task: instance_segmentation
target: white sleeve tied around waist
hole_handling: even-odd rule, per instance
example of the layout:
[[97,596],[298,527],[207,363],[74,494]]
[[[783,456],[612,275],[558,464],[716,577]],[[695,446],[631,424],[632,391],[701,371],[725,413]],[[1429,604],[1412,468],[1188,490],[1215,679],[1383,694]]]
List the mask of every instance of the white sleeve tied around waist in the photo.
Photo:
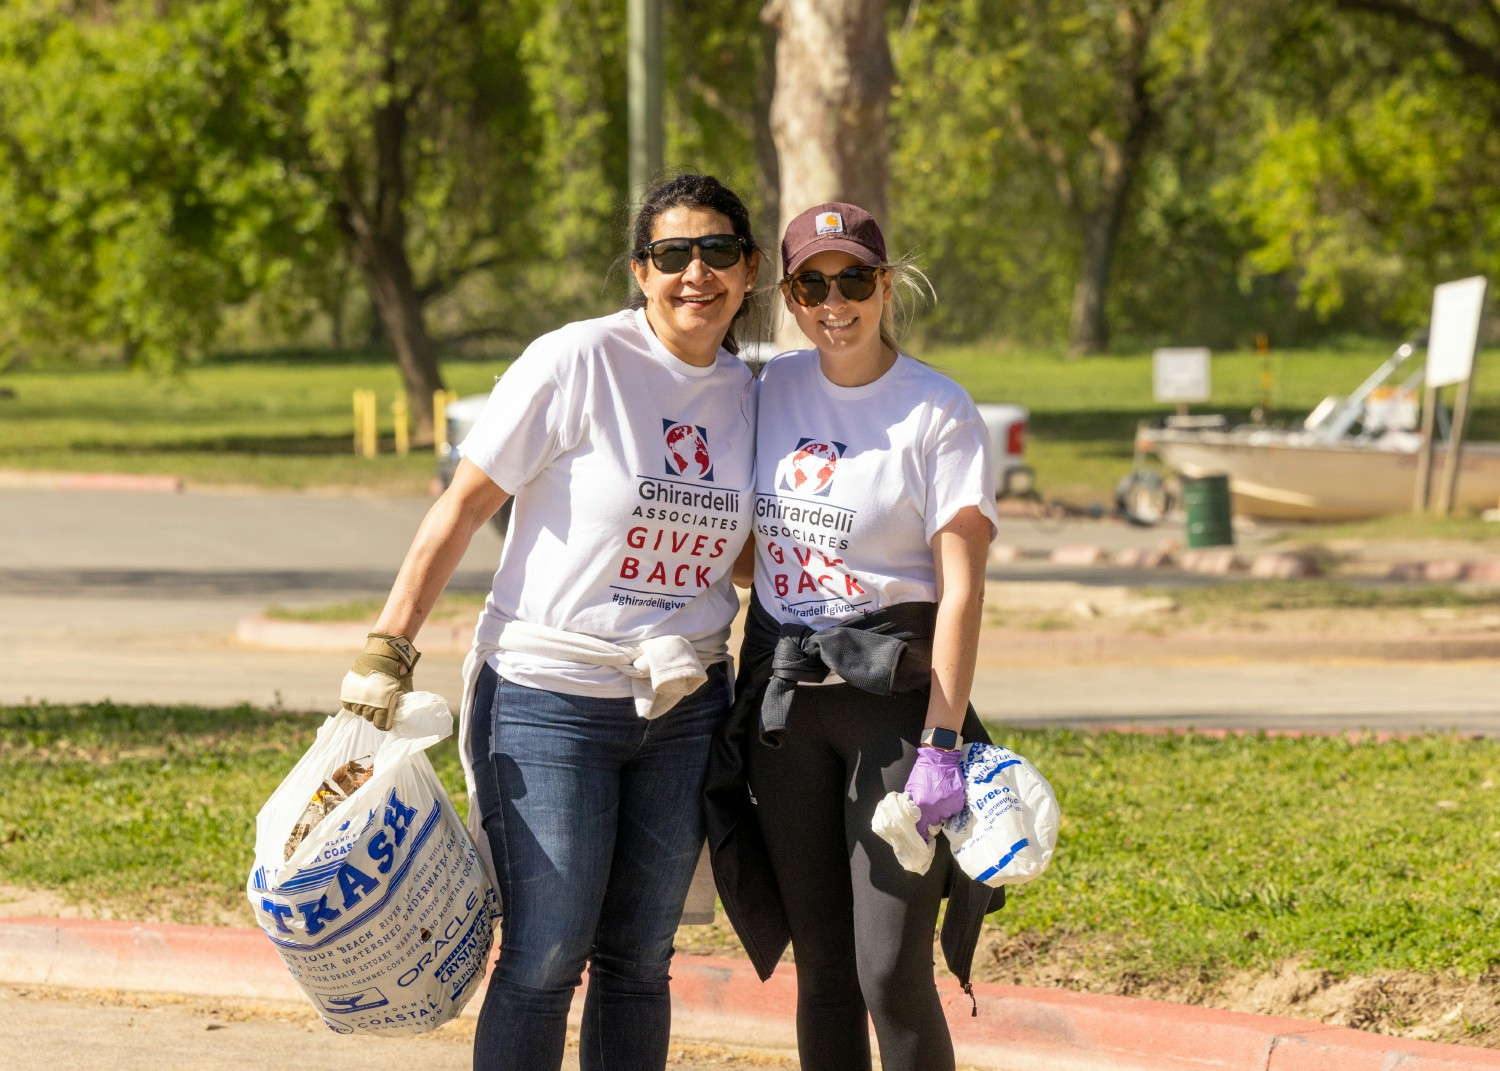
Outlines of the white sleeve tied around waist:
[[706,682],[705,657],[709,664],[721,660],[722,637],[715,636],[703,641],[700,648],[684,637],[672,635],[651,638],[636,644],[617,644],[590,636],[528,623],[506,622],[496,638],[496,646],[519,653],[593,665],[617,667],[630,681],[637,714],[650,720],[662,715]]

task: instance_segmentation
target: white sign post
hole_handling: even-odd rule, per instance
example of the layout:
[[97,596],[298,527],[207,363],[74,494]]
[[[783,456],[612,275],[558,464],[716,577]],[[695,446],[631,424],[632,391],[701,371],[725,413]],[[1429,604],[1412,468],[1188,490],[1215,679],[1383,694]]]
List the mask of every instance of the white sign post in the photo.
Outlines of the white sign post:
[[1422,436],[1415,493],[1415,505],[1418,512],[1425,511],[1429,501],[1435,415],[1439,388],[1454,384],[1459,386],[1444,466],[1444,478],[1437,513],[1450,514],[1455,494],[1463,439],[1472,389],[1472,372],[1487,287],[1486,277],[1476,276],[1435,286],[1426,362]]
[[1153,354],[1153,390],[1155,401],[1177,403],[1179,415],[1185,415],[1187,403],[1208,401],[1210,394],[1210,350],[1206,348],[1157,348]]

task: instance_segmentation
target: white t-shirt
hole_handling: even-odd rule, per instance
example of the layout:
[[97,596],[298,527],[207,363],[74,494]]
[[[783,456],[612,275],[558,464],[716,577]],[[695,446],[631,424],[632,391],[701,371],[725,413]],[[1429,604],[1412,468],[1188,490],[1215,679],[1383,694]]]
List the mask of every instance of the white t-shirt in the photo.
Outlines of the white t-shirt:
[[[500,380],[459,452],[515,497],[510,526],[485,612],[502,623],[515,620],[583,634],[620,644],[671,634],[697,641],[725,632],[739,605],[730,578],[732,564],[749,533],[754,453],[755,400],[752,375],[743,363],[722,349],[712,367],[693,367],[666,351],[638,309],[571,324],[535,340]],[[502,676],[518,683],[576,695],[622,697],[632,693],[620,670],[500,652],[491,662]]]
[[837,387],[822,374],[816,349],[781,354],[764,366],[759,383],[755,511],[756,589],[760,602],[775,619],[819,629],[902,602],[935,601],[937,588],[931,540],[963,507],[976,506],[997,526],[988,430],[968,394],[952,380],[904,354],[880,379],[859,387]]

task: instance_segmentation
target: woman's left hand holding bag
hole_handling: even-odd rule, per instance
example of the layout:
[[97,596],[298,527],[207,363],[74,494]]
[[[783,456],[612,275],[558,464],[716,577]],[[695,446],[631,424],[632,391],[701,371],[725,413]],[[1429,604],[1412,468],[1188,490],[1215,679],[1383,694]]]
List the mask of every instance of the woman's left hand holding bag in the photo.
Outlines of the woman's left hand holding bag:
[[922,814],[917,826],[925,841],[947,819],[959,813],[965,805],[966,798],[962,767],[963,753],[961,749],[948,750],[931,746],[923,746],[918,749],[917,760],[907,780],[905,792]]

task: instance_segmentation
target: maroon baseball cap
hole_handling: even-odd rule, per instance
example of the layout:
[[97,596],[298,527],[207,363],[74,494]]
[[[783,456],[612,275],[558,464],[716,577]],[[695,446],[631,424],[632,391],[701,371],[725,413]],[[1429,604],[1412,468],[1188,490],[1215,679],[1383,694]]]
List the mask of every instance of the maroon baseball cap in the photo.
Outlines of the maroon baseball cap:
[[881,230],[871,215],[857,206],[840,202],[829,202],[804,210],[788,224],[780,247],[784,276],[793,273],[805,260],[818,253],[830,250],[846,252],[865,264],[880,265],[886,263],[886,246]]

